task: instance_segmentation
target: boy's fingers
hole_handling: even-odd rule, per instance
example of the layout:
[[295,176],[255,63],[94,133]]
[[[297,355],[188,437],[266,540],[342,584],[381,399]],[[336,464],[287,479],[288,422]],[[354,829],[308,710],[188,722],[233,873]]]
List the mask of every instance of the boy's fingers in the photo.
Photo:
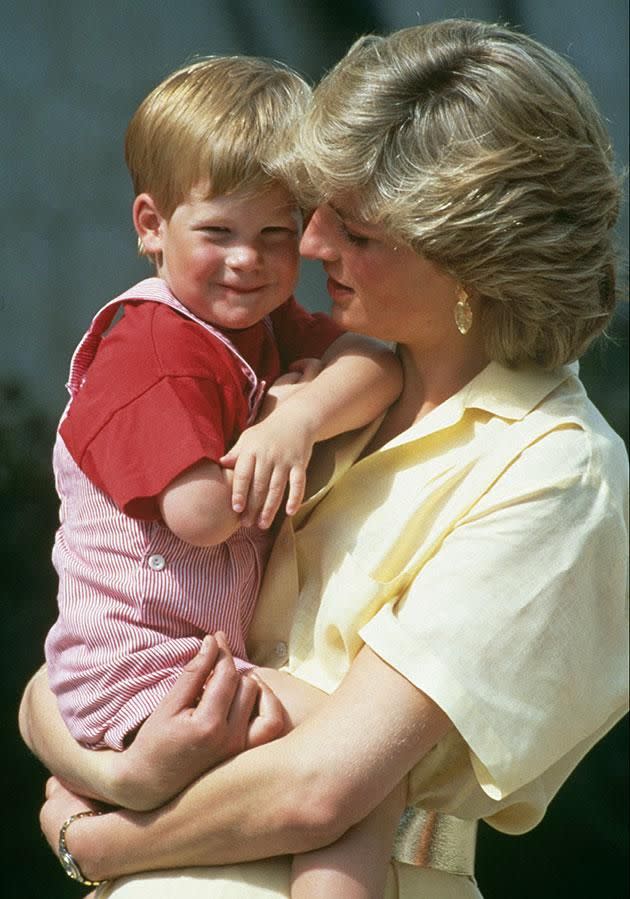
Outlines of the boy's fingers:
[[271,465],[267,461],[257,458],[255,470],[252,482],[250,486],[247,502],[247,508],[243,516],[243,523],[246,526],[252,526],[257,522],[258,516],[268,492],[272,471]]
[[286,505],[286,511],[287,515],[292,515],[296,513],[303,500],[306,486],[306,469],[303,467],[295,467],[294,465],[289,474],[289,492]]
[[300,371],[300,382],[309,382],[315,379],[321,372],[325,366],[319,359],[313,358],[304,358],[306,359],[297,360],[289,366],[291,371]]
[[256,464],[255,457],[248,454],[239,457],[234,467],[234,471],[232,489],[232,507],[234,512],[241,513],[245,510],[250,492],[252,480],[254,476]]
[[285,492],[287,480],[287,471],[283,468],[276,468],[272,474],[264,504],[257,522],[260,528],[266,528],[270,526],[274,519],[279,509]]
[[301,374],[299,370],[294,370],[296,371],[291,371],[283,375],[276,379],[270,389],[273,390],[273,388],[277,386],[281,386],[292,385],[298,383],[301,379]]
[[171,689],[161,702],[159,706],[162,711],[176,713],[183,709],[193,707],[202,691],[205,683],[212,672],[215,666],[219,652],[219,647],[215,638],[211,635],[207,635],[204,639],[199,653],[187,663]]

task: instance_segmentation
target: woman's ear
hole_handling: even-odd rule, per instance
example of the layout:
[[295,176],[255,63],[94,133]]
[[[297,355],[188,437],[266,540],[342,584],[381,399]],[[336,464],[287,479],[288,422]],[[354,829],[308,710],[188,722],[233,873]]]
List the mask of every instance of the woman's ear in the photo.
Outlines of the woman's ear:
[[140,252],[144,254],[156,257],[162,252],[163,227],[165,220],[159,211],[151,195],[147,193],[141,193],[135,197],[132,209],[133,224],[137,233]]

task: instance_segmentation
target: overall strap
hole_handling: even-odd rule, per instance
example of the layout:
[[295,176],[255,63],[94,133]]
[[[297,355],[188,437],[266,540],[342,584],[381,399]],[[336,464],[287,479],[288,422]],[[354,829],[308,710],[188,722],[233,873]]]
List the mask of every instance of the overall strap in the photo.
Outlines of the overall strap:
[[120,306],[120,300],[114,299],[104,306],[94,317],[88,330],[83,337],[74,352],[71,360],[68,381],[66,386],[71,398],[75,396],[84,382],[87,371],[94,359],[103,335],[110,326]]

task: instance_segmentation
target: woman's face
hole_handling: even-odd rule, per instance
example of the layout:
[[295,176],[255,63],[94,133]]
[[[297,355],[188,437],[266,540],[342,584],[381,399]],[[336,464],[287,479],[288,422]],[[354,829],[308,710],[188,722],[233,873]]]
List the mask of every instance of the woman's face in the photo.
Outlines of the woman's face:
[[351,207],[323,205],[316,209],[305,228],[300,247],[303,256],[321,261],[328,276],[327,288],[333,303],[332,318],[344,328],[381,339],[408,345],[418,344],[424,346],[448,344],[454,330],[453,317],[457,286],[455,280],[406,245],[395,246],[382,229],[353,218]]

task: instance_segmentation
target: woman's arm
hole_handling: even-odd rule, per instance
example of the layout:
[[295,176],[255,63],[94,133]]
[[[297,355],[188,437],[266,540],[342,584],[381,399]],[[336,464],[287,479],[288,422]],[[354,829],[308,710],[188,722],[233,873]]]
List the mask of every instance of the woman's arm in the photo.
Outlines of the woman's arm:
[[[377,807],[418,760],[428,752],[452,726],[445,714],[425,695],[365,646],[338,690],[324,701],[320,709],[285,737],[242,754],[202,777],[169,805],[148,814],[119,812],[74,823],[69,847],[86,875],[98,880],[146,870],[193,865],[211,865],[306,851],[329,844]],[[74,797],[61,790],[42,808],[41,824],[51,844],[55,848],[60,824],[73,812]]]
[[406,777],[392,793],[364,819],[351,827],[346,833],[331,845],[305,853],[294,855],[291,874],[291,899],[382,899],[385,891],[387,872],[397,827],[406,802],[407,786]]

